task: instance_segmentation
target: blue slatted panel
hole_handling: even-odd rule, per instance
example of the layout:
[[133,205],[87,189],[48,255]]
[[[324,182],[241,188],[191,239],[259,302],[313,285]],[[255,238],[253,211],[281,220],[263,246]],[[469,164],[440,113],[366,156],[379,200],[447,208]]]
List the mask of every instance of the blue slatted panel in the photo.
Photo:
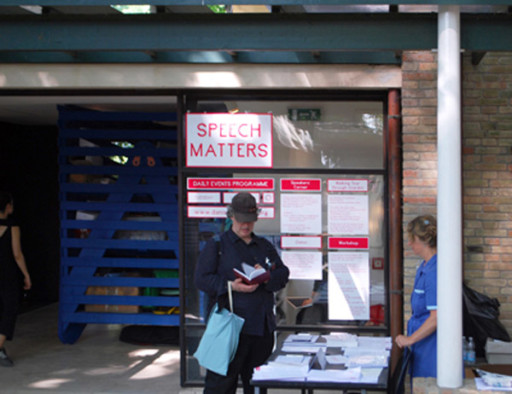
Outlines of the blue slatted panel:
[[59,106],[59,172],[60,194],[61,250],[59,337],[63,343],[74,343],[88,323],[125,324],[179,325],[179,293],[177,144],[176,113],[103,112]]

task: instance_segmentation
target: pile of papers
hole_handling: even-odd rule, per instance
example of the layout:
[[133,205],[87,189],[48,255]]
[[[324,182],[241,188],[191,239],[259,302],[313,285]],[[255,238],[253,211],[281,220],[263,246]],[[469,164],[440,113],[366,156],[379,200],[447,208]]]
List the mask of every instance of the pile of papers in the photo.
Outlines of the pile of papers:
[[388,366],[389,359],[392,342],[390,337],[364,337],[346,333],[333,333],[322,336],[305,333],[289,335],[283,343],[280,354],[272,361],[255,369],[252,380],[259,381],[277,380],[284,381],[358,383],[377,383],[382,370]]
[[475,379],[476,386],[478,390],[493,390],[512,391],[512,376],[488,372],[480,369],[476,369],[476,371],[480,377]]
[[326,348],[326,343],[322,343],[318,342],[319,335],[315,335],[304,333],[299,334],[289,335],[285,340],[281,349],[282,352],[293,353],[315,353],[321,348]]
[[309,372],[312,356],[306,355],[290,355],[280,355],[273,361],[271,361],[266,364],[254,369],[253,380],[290,380],[294,381],[296,380],[303,381]]
[[358,347],[358,339],[357,335],[348,333],[330,333],[332,334],[322,336],[326,343],[328,347],[334,347],[347,348]]

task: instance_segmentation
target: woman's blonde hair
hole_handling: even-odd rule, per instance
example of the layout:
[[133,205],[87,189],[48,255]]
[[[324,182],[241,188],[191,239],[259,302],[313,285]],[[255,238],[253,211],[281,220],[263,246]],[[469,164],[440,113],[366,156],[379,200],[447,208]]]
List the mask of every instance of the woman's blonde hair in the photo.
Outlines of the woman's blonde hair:
[[416,237],[434,249],[437,245],[437,223],[436,218],[431,215],[423,215],[417,217],[408,223],[407,229],[408,237],[412,240]]

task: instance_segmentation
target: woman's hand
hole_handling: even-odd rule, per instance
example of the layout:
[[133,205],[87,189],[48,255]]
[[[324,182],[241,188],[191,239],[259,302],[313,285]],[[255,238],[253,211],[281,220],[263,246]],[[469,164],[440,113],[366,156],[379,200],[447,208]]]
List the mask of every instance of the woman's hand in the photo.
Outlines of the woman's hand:
[[246,293],[251,293],[255,291],[258,287],[259,286],[258,284],[250,285],[244,283],[241,278],[236,278],[232,283],[232,290],[234,291]]
[[25,275],[27,276],[24,276],[24,290],[29,290],[32,286],[31,280],[29,275]]
[[429,316],[417,330],[413,332],[410,336],[398,335],[395,339],[396,344],[401,348],[410,346],[422,340],[436,331],[437,325],[437,310],[431,310]]
[[411,346],[413,343],[409,336],[399,335],[395,338],[395,341],[399,348],[402,348]]

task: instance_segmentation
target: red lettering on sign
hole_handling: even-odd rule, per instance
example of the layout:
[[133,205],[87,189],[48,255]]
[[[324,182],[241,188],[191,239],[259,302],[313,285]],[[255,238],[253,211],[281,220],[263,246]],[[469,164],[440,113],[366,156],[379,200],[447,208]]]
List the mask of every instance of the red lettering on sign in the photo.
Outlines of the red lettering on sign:
[[206,124],[202,123],[199,123],[197,127],[199,132],[198,131],[198,136],[203,137],[207,135]]
[[208,147],[207,151],[206,151],[204,156],[207,157],[211,154],[213,157],[217,157],[217,155],[213,146],[213,145],[210,144]]
[[268,146],[267,144],[260,144],[258,147],[259,152],[258,156],[262,158],[266,157],[269,155]]
[[199,144],[199,146],[197,146],[197,149],[191,142],[190,147],[191,145],[191,151],[190,153],[191,157],[198,156],[198,157],[203,155],[203,149],[202,144]]

